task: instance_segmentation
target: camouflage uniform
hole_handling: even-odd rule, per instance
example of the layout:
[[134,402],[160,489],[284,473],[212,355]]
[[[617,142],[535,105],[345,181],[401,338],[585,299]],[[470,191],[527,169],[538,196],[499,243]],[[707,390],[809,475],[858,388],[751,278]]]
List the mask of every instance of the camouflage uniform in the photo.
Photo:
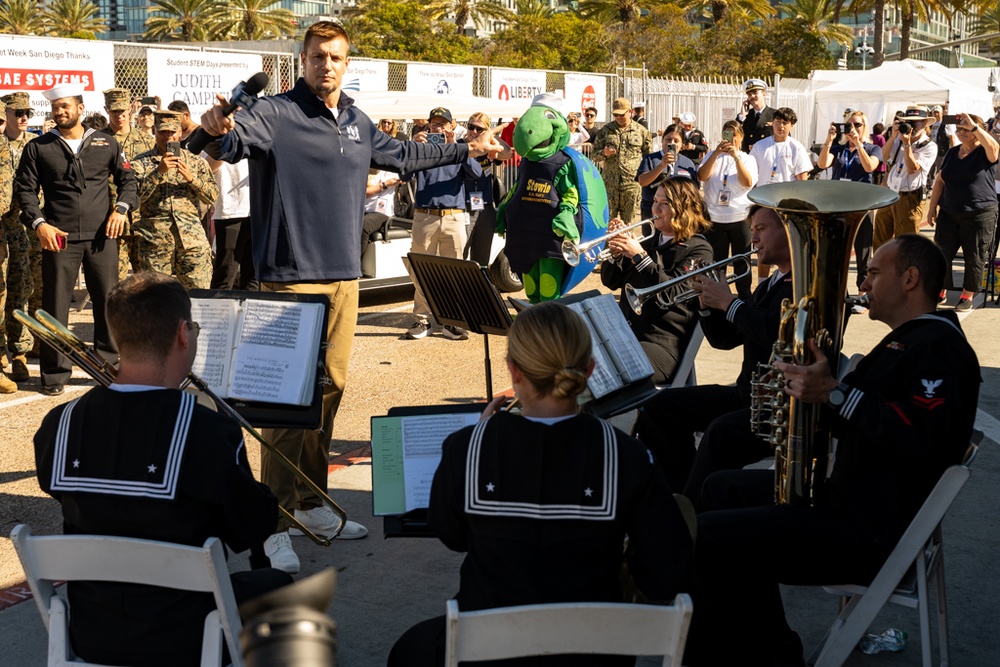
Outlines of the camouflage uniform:
[[[607,192],[611,217],[618,217],[628,224],[632,222],[641,197],[641,188],[636,180],[636,175],[643,156],[651,151],[651,136],[649,131],[638,122],[632,121],[623,129],[614,120],[604,125],[596,134],[593,140],[592,156],[596,159],[604,159],[602,174]],[[605,158],[603,152],[605,146],[613,147],[618,152]],[[614,111],[618,111],[619,100],[616,100]]]
[[[3,239],[0,249],[4,260],[3,275],[6,279],[5,297],[0,297],[0,317],[3,324],[0,328],[0,349],[8,349],[13,357],[24,355],[32,348],[33,339],[29,330],[13,317],[13,310],[26,308],[32,313],[40,307],[41,278],[40,273],[41,247],[35,234],[29,233],[20,220],[20,208],[16,201],[11,200],[9,210],[0,217]],[[16,172],[25,144],[38,137],[33,133],[25,131],[17,140],[7,140],[13,168]],[[29,95],[25,92],[17,92],[3,96],[0,100],[13,110],[30,109]],[[29,301],[36,293],[38,297],[33,309]],[[35,268],[39,275],[34,278]]]
[[[176,168],[162,174],[157,170],[162,158],[159,149],[155,148],[132,159],[132,168],[138,181],[140,202],[139,213],[132,227],[138,249],[140,270],[153,270],[174,276],[188,289],[210,287],[212,272],[211,250],[201,219],[208,206],[213,205],[220,192],[206,161],[182,148],[180,157],[190,170],[194,179],[187,183]],[[157,130],[171,128],[173,112],[157,112]]]
[[[149,134],[131,126],[124,126],[121,131],[113,134],[121,147],[127,164],[140,155],[155,148],[154,138]],[[139,263],[137,254],[138,250],[136,241],[132,232],[132,224],[133,212],[129,211],[126,226],[119,241],[119,281],[127,278],[130,262],[133,268],[137,267]],[[130,93],[127,89],[113,88],[103,92],[105,99],[105,105],[108,111],[116,111],[131,109]],[[111,182],[111,201],[116,201],[116,186]]]

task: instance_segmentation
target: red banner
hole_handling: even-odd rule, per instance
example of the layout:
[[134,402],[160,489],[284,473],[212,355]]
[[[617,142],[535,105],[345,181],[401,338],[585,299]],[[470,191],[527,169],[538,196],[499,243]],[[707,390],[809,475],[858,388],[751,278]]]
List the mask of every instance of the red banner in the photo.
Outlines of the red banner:
[[47,90],[57,85],[72,83],[78,83],[83,85],[86,91],[95,91],[93,71],[55,70],[29,69],[0,68],[0,89],[12,90],[41,91]]

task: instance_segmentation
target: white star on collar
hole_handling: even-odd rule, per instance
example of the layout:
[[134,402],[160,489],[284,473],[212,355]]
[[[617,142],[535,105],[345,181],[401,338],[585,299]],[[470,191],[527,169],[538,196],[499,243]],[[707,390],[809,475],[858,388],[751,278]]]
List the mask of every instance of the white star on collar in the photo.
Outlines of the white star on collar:
[[491,482],[486,484],[486,490],[489,492],[493,492],[495,489],[495,485]]
[[585,496],[588,497],[592,497],[593,495],[593,489],[588,487],[584,491]]
[[158,467],[154,464],[150,464],[147,468],[148,472],[151,473],[155,473]]
[[75,459],[72,463],[73,468],[79,468],[80,464],[80,460],[79,459]]

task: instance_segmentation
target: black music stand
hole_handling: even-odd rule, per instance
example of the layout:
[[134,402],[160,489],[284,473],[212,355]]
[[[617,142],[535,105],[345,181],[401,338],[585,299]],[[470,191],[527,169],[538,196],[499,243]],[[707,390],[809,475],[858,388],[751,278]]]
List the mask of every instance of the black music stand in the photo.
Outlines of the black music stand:
[[422,291],[436,320],[443,325],[457,326],[482,335],[484,343],[487,401],[493,400],[491,363],[489,351],[488,334],[506,335],[513,321],[497,289],[490,279],[487,269],[472,261],[456,259],[424,254],[409,253],[407,257],[415,282]]

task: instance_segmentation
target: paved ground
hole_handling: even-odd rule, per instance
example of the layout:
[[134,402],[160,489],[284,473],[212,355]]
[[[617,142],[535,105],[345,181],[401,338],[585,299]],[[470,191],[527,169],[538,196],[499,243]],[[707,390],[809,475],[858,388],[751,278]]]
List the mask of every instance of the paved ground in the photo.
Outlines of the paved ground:
[[[457,343],[436,336],[422,341],[400,340],[409,323],[409,292],[403,288],[364,298],[351,366],[351,382],[336,428],[333,455],[346,455],[336,462],[353,464],[332,471],[329,482],[332,494],[351,516],[372,529],[368,538],[322,548],[296,537],[305,576],[330,566],[338,569],[338,588],[330,612],[339,625],[338,666],[365,667],[382,665],[394,640],[412,623],[444,612],[444,601],[456,591],[461,554],[451,553],[434,539],[382,539],[381,520],[371,516],[370,460],[367,456],[370,417],[396,405],[462,403],[483,398],[485,391],[482,338]],[[1000,533],[997,522],[989,518],[1000,506],[1000,451],[996,448],[1000,437],[1000,356],[995,345],[1000,309],[992,305],[965,315],[962,323],[981,360],[984,378],[978,426],[988,433],[970,481],[946,520],[948,598],[951,623],[952,665],[978,666],[1000,665],[1000,637],[995,633],[1000,585],[993,569]],[[4,445],[0,453],[0,592],[0,607],[20,600],[16,585],[24,579],[6,536],[15,524],[27,521],[37,533],[59,532],[58,506],[37,490],[30,439],[44,411],[75,394],[53,399],[40,397],[36,380],[16,395],[0,397],[0,423]],[[0,666],[34,667],[45,665],[45,633],[34,605],[29,601],[0,610],[0,636],[4,637]],[[795,587],[784,591],[790,620],[808,647],[817,641],[837,610],[836,600],[816,589]],[[910,610],[884,612],[872,627],[877,633],[891,626],[907,630],[911,643],[902,653],[867,656],[856,652],[847,664],[861,666],[920,665],[917,616]],[[698,355],[697,371],[700,382],[732,382],[738,373],[740,353],[715,351],[705,345]],[[887,330],[884,325],[855,316],[848,327],[844,352],[867,352]],[[490,337],[496,390],[509,386],[504,367],[505,339]],[[84,310],[73,327],[89,339],[88,313]],[[82,375],[71,391],[79,391],[91,383]],[[598,287],[593,277],[587,287]]]

